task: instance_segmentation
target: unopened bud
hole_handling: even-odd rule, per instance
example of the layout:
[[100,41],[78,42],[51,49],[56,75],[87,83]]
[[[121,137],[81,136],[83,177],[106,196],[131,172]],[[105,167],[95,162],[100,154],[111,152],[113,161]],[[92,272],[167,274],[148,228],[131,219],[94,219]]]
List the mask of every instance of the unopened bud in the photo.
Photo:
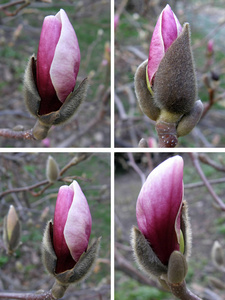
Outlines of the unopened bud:
[[179,122],[177,128],[177,134],[179,136],[177,137],[186,135],[191,132],[196,125],[199,121],[203,112],[203,104],[200,99],[199,101],[196,101],[191,111],[184,115],[183,116]]
[[138,147],[141,148],[148,148],[148,143],[147,142],[143,137],[139,142]]
[[211,71],[211,76],[212,80],[217,81],[219,81],[220,77],[219,74],[214,71]]
[[174,251],[171,255],[169,260],[168,267],[168,271],[167,275],[168,277],[168,281],[173,284],[180,283],[184,280],[188,270],[188,268],[186,260],[184,256],[181,252],[177,251]]
[[217,241],[215,241],[212,248],[211,255],[213,263],[217,266],[218,266],[222,267],[220,266],[224,265],[224,255],[223,250],[221,244]]
[[9,254],[11,254],[16,250],[20,243],[21,226],[20,223],[18,216],[15,209],[13,205],[10,205],[10,207],[7,215],[5,216],[4,221],[3,236],[4,242],[7,248]]
[[57,181],[57,180],[59,177],[60,172],[58,164],[55,159],[51,156],[48,156],[46,167],[46,176],[49,182],[53,183],[53,182]]

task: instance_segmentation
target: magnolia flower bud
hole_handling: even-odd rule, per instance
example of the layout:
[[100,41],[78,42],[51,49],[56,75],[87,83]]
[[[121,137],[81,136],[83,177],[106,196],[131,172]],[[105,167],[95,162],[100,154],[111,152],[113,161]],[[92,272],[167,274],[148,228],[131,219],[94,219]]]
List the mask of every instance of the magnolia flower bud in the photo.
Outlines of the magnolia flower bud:
[[62,10],[54,16],[49,16],[45,18],[42,29],[37,56],[37,60],[32,56],[29,61],[25,72],[24,83],[24,92],[26,105],[31,114],[38,118],[38,123],[33,131],[33,136],[37,139],[44,139],[51,125],[55,125],[60,124],[66,121],[72,116],[86,96],[88,86],[87,79],[83,80],[79,88],[75,90],[75,85],[80,63],[80,52],[77,38],[74,30],[64,10]]
[[114,19],[114,30],[115,32],[119,23],[120,16],[117,14],[115,14]]
[[[182,115],[189,112],[193,107],[197,97],[197,90],[195,73],[190,41],[190,31],[189,24],[186,23],[183,28],[182,32],[176,40],[171,45],[161,61],[155,75],[154,84],[154,100],[159,108],[176,115]],[[165,84],[165,80],[169,83],[170,84]]]
[[182,28],[177,18],[168,4],[161,13],[154,30],[150,46],[149,55],[149,59],[141,64],[138,68],[135,75],[135,89],[137,98],[141,109],[148,117],[156,122],[156,126],[157,132],[161,140],[165,140],[163,144],[167,147],[174,147],[177,143],[177,135],[176,130],[181,120],[185,120],[185,126],[180,125],[179,136],[189,133],[198,122],[201,116],[203,110],[203,106],[200,99],[196,105],[197,95],[197,91],[196,78],[193,58],[190,41],[190,28],[187,22]]
[[[182,256],[186,260],[190,254],[190,247],[191,241],[189,223],[187,212],[187,207],[186,203],[183,199],[183,161],[181,157],[176,156],[166,160],[153,170],[148,177],[139,194],[136,207],[136,213],[139,230],[134,227],[132,230],[132,240],[131,242],[135,258],[140,268],[150,275],[163,278],[168,275],[168,268],[171,255],[175,252],[179,252]],[[183,269],[179,274],[180,279],[182,274],[186,274]],[[176,277],[172,275],[171,280],[176,281]]]
[[100,239],[98,239],[87,251],[91,228],[91,216],[87,201],[80,187],[76,181],[75,181],[69,186],[62,186],[59,190],[56,205],[54,219],[54,223],[48,222],[43,238],[43,261],[46,268],[61,284],[66,285],[70,283],[80,281],[90,273],[98,254]]
[[136,213],[138,226],[140,230],[151,245],[159,259],[164,265],[168,265],[169,258],[174,250],[179,250],[180,244],[181,215],[183,196],[183,159],[179,156],[175,156],[168,159],[159,165],[150,173],[139,194],[136,207]]
[[224,265],[225,265],[224,256],[223,250],[221,244],[217,241],[215,241],[212,248],[211,254],[212,260],[215,266],[219,266],[220,267]]
[[207,52],[206,53],[208,57],[211,57],[214,53],[214,43],[213,39],[210,39],[207,44]]
[[13,205],[10,205],[10,207],[8,213],[5,217],[4,220],[3,235],[3,239],[5,244],[7,248],[8,253],[11,254],[16,250],[20,243],[21,226],[20,223],[18,216],[15,209]]
[[48,181],[52,183],[56,181],[59,177],[60,172],[59,167],[56,161],[52,156],[48,156],[48,158],[46,166],[46,176],[48,180]]

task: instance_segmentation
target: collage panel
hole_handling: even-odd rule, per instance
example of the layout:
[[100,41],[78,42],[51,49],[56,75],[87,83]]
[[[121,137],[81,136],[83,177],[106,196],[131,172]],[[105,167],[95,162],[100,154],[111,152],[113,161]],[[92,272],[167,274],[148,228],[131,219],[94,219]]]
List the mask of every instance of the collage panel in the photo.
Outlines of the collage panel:
[[184,153],[168,153],[162,152],[146,153],[135,152],[131,153],[115,153],[115,280],[115,299],[155,299],[159,300],[188,299],[219,299],[224,300],[224,260],[225,254],[224,249],[224,195],[225,152],[211,153],[196,152]]
[[224,0],[218,1],[149,1],[115,0],[115,122],[115,146],[119,148],[135,148],[139,147],[150,148],[174,148],[225,147],[223,125],[225,116],[224,107],[225,78],[224,73],[225,66],[224,62],[225,48],[224,36],[225,32],[224,21],[225,4]]
[[1,95],[0,118],[0,147],[13,147],[66,148],[70,147],[83,148],[97,148],[110,147],[110,86],[111,82],[110,73],[110,0],[103,1],[99,0],[95,1],[86,0],[80,1],[67,0],[13,1],[3,0],[0,4],[0,30],[1,34],[0,47],[0,91]]
[[93,299],[110,299],[111,288],[110,261],[111,246],[110,233],[110,216],[111,212],[110,189],[110,153],[21,153],[0,153],[0,263],[0,299],[31,299],[42,300],[65,299],[70,300]]

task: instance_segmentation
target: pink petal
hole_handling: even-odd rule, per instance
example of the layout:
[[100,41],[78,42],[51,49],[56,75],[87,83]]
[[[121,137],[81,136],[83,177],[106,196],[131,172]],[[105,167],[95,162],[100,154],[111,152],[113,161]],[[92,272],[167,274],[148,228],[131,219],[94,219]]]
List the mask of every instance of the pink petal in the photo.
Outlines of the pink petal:
[[46,114],[52,111],[58,110],[61,105],[60,101],[57,98],[56,93],[51,80],[50,75],[50,69],[54,55],[57,44],[60,36],[61,30],[61,24],[58,19],[54,16],[47,16],[44,20],[42,28],[38,50],[37,57],[37,72],[36,76],[37,80],[37,86],[39,94],[42,100],[39,109],[39,114],[41,115]]
[[152,82],[154,75],[155,74],[162,59],[165,53],[164,45],[162,36],[161,31],[162,31],[161,26],[162,13],[161,13],[157,22],[152,36],[149,53],[148,66],[148,76],[150,84],[152,85]]
[[164,43],[164,47],[165,51],[166,52],[173,42],[175,40],[176,40],[182,30],[182,28],[177,18],[168,4],[167,4],[164,10],[163,9],[162,20],[162,35]]
[[82,253],[87,249],[90,236],[91,232],[92,220],[87,200],[81,189],[79,185],[76,181],[72,181],[74,182],[69,186],[73,189],[74,193],[73,201],[70,209],[64,231],[65,240],[70,250],[72,256],[77,263]]
[[139,228],[151,245],[156,254],[162,263],[166,265],[171,254],[175,250],[179,250],[180,220],[180,213],[182,205],[183,191],[183,160],[179,155],[166,160],[162,163],[150,173],[139,194],[136,207],[136,213],[138,225]]
[[53,228],[53,242],[55,253],[57,257],[56,273],[60,273],[66,270],[70,269],[75,265],[75,261],[73,259],[71,255],[64,236],[64,229],[67,219],[69,210],[71,206],[73,200],[74,192],[72,188],[65,185],[60,187],[57,198],[55,209]]
[[176,16],[173,12],[168,3],[161,13],[157,22],[152,36],[149,53],[148,68],[148,76],[151,87],[153,83],[153,78],[155,74],[158,69],[160,63],[166,52],[173,42],[178,37],[182,30],[182,28]]
[[64,10],[62,8],[58,14],[57,12],[56,18],[61,22],[62,26],[61,34],[56,48],[50,71],[50,75],[52,80],[53,85],[56,91],[58,97],[61,102],[64,102],[66,98],[74,89],[76,82],[77,75],[79,70],[80,62],[80,51],[78,41],[74,30]]

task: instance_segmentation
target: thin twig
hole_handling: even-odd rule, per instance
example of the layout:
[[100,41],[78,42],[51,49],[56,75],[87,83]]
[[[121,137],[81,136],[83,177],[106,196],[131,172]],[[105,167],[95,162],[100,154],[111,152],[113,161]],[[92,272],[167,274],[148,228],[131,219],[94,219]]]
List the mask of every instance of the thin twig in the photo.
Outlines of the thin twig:
[[121,271],[128,275],[130,277],[136,280],[142,284],[144,284],[157,287],[156,286],[158,285],[152,280],[151,280],[146,276],[145,276],[135,268],[132,265],[116,248],[115,250],[115,265],[116,269]]
[[39,294],[31,293],[14,293],[0,292],[0,299],[14,299],[31,300],[55,300],[55,299],[51,293],[51,291],[50,291]]
[[170,288],[172,293],[179,299],[184,300],[203,300],[200,298],[192,292],[187,288],[186,283],[184,280],[182,283],[174,284],[170,284],[172,283],[167,282]]
[[199,154],[199,156],[198,156],[201,162],[202,162],[208,165],[221,172],[225,172],[225,166],[222,165],[217,163],[208,157],[207,155],[203,154]]
[[[184,187],[184,189],[196,188],[201,187],[206,185],[202,182],[197,182],[195,183],[185,184]],[[211,184],[216,184],[223,183],[225,182],[225,178],[218,178],[220,179],[215,179],[209,180],[207,181]]]
[[[43,181],[37,183],[30,186],[9,189],[1,193],[0,194],[0,199],[6,195],[12,193],[16,193],[25,191],[29,191],[34,197],[40,196],[46,189],[53,185],[53,183],[51,183],[47,180],[43,180]],[[89,153],[80,153],[72,159],[66,166],[62,168],[59,175],[60,175],[58,181],[63,181],[62,176],[67,170],[73,166],[77,165],[77,164],[86,159],[92,154]],[[44,185],[46,186],[38,192],[34,192],[31,190]],[[69,177],[72,178],[74,178],[74,176]]]
[[10,189],[5,191],[0,194],[0,199],[6,195],[12,193],[16,193],[24,191],[29,191],[40,186],[44,185],[48,183],[48,180],[44,180],[44,181],[39,182],[30,186],[23,187]]
[[33,135],[32,129],[24,131],[16,131],[9,129],[5,128],[1,128],[0,131],[0,136],[8,138],[18,139],[31,140],[36,140]]
[[145,175],[137,165],[134,160],[133,154],[132,153],[128,153],[129,160],[128,165],[132,167],[139,176],[140,176],[142,184],[143,185],[146,179],[146,176]]
[[209,192],[213,198],[217,203],[222,211],[225,211],[225,204],[223,202],[217,195],[214,191],[212,187],[206,177],[199,163],[198,156],[198,154],[196,153],[189,153],[189,154],[196,169],[199,175],[207,188]]
[[[20,11],[24,8],[30,5],[32,3],[28,0],[22,0],[24,1],[19,0],[21,1],[11,2],[0,6],[0,10],[4,10],[2,11],[6,14],[5,15],[9,16],[13,16],[17,15],[19,11]],[[11,6],[17,5],[18,4],[23,4],[20,7],[13,12],[9,12],[5,10],[7,8]]]
[[201,119],[203,119],[207,113],[211,108],[215,102],[214,97],[215,93],[215,89],[209,88],[208,90],[209,98],[208,102],[204,107],[204,109],[202,114]]

